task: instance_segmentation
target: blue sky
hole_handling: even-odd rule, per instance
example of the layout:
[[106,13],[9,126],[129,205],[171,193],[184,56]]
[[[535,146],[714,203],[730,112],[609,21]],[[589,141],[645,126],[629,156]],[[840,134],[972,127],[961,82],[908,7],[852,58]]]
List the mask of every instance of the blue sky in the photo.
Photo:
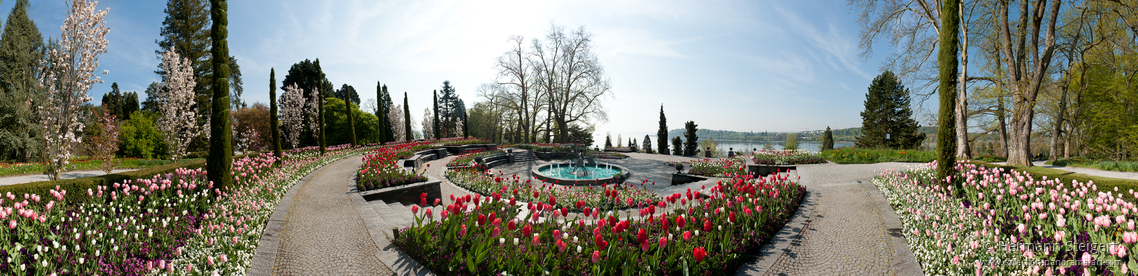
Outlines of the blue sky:
[[[627,138],[656,132],[659,107],[663,104],[671,128],[681,128],[684,121],[694,120],[701,128],[742,131],[797,131],[860,126],[865,90],[880,70],[881,58],[893,49],[878,44],[869,60],[859,57],[857,16],[844,1],[467,1],[278,1],[242,0],[229,2],[230,53],[237,57],[244,76],[246,102],[268,102],[268,70],[276,68],[279,82],[293,63],[318,57],[329,79],[337,87],[345,83],[355,86],[364,100],[375,97],[375,81],[386,83],[391,93],[407,92],[416,123],[431,100],[430,92],[449,79],[468,106],[474,106],[477,85],[494,81],[494,60],[509,49],[509,36],[544,37],[552,23],[572,29],[582,25],[593,35],[595,50],[612,83],[612,96],[603,100],[610,121],[596,123],[597,136],[623,134]],[[106,19],[110,28],[108,51],[100,60],[106,84],[95,87],[90,93],[97,102],[115,81],[123,91],[140,91],[157,78],[153,73],[159,62],[156,53],[165,0],[132,1],[100,0],[99,9],[111,8]],[[65,10],[64,0],[33,0],[29,13],[45,36],[58,37]],[[6,0],[0,6],[5,19],[15,0]]]

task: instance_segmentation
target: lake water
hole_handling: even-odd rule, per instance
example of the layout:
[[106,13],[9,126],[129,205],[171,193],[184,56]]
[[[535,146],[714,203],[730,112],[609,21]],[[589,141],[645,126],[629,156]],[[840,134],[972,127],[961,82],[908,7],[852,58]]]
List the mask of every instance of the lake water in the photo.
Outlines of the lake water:
[[[724,152],[726,152],[732,148],[737,152],[744,151],[748,151],[752,149],[762,149],[765,143],[737,142],[730,142],[724,141],[719,143],[719,149]],[[817,142],[799,142],[797,146],[801,149],[811,151],[820,151],[822,144]],[[835,142],[834,148],[846,148],[855,146],[853,142]],[[771,142],[771,144],[775,150],[779,150],[783,149],[783,142]]]

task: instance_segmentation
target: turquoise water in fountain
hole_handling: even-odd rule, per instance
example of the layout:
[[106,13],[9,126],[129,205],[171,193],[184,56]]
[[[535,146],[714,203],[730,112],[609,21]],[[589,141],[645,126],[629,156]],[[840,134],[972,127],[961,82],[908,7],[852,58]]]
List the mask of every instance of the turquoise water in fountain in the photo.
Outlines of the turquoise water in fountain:
[[573,173],[574,167],[566,166],[552,166],[544,168],[538,170],[538,172],[547,176],[556,178],[578,180],[589,180],[603,178],[608,178],[620,173],[620,169],[616,167],[609,167],[602,165],[595,166],[584,166],[585,169],[591,172],[589,175],[583,176],[578,176]]

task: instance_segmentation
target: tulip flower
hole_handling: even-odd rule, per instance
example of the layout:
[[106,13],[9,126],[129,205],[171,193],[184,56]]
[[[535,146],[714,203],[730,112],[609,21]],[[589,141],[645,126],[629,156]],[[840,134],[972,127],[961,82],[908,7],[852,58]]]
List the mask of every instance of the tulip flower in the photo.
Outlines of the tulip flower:
[[701,262],[706,258],[707,254],[704,248],[702,247],[697,247],[693,249],[693,256],[696,260],[696,262]]
[[664,247],[666,246],[668,241],[667,237],[661,237],[659,240],[659,245],[660,247]]
[[598,251],[594,251],[592,255],[592,260],[594,263],[598,263],[600,260],[600,252]]
[[689,241],[692,237],[692,232],[690,231],[685,231],[683,234],[683,238],[685,241]]
[[530,225],[526,224],[522,229],[523,236],[530,236],[531,232],[532,234],[532,229]]
[[411,209],[413,214],[417,214],[417,213],[419,210],[419,206],[417,205],[413,205]]

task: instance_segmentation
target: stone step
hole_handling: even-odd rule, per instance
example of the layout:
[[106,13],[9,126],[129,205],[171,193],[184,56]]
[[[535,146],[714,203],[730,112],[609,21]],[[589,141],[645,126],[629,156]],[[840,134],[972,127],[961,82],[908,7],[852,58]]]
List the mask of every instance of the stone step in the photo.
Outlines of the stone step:
[[388,208],[388,212],[387,216],[391,217],[392,219],[387,221],[393,224],[391,226],[401,228],[410,226],[413,221],[411,215],[410,208],[405,206],[397,201],[392,203],[384,203]]
[[403,219],[386,203],[382,201],[369,201],[369,203],[376,212],[380,217],[387,225],[387,227],[400,227],[401,224],[403,224]]

